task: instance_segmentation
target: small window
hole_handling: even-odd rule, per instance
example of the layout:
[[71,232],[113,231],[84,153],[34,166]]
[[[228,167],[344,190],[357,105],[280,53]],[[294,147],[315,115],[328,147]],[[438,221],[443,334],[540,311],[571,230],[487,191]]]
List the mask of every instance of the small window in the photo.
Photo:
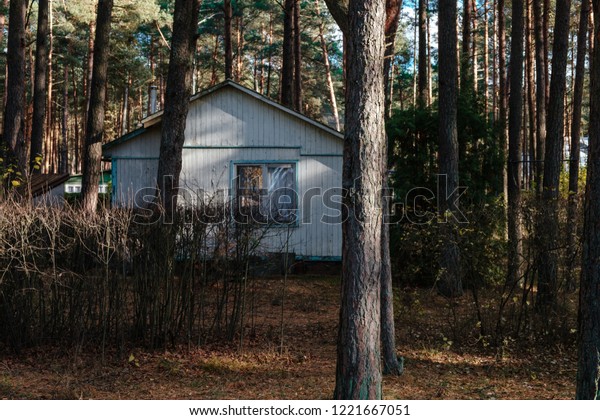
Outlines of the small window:
[[271,163],[269,164],[241,164],[236,166],[236,194],[238,206],[238,212],[244,217],[250,217],[252,221],[263,223],[288,224],[297,222],[297,191],[295,165],[287,163]]

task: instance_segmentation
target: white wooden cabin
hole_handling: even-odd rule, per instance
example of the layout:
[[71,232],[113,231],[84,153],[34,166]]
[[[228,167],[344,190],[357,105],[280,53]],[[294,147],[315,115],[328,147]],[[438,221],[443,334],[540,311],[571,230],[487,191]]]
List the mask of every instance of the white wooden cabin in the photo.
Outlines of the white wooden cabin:
[[[260,186],[270,195],[273,190],[279,191],[277,198],[277,215],[289,215],[290,207],[295,207],[294,222],[288,224],[289,220],[278,220],[278,227],[272,229],[279,234],[270,235],[263,245],[263,252],[284,252],[287,241],[288,251],[303,259],[319,261],[335,261],[341,259],[342,241],[340,203],[342,172],[343,135],[335,130],[287,108],[230,80],[192,97],[187,121],[180,186],[195,192],[202,191],[210,197],[221,189],[228,198]],[[141,128],[103,146],[103,156],[112,162],[112,200],[114,206],[143,205],[143,190],[155,188],[160,145],[162,111],[144,119]],[[284,192],[291,188],[298,193],[298,201]]]

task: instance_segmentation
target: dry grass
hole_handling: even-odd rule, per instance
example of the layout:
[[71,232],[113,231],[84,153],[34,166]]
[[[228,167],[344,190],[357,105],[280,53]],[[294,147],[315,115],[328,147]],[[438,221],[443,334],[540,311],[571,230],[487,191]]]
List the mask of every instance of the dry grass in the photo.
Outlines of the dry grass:
[[[337,278],[305,277],[291,278],[283,305],[285,322],[284,350],[280,355],[281,278],[258,280],[253,329],[249,313],[243,350],[239,350],[239,343],[213,343],[194,348],[178,348],[152,353],[134,349],[114,350],[103,363],[94,349],[77,349],[37,348],[16,356],[0,356],[0,398],[19,399],[326,399],[331,397],[334,385],[339,283]],[[507,345],[501,353],[474,339],[454,340],[442,299],[427,290],[404,290],[399,293],[397,312],[398,350],[406,359],[404,376],[384,379],[384,396],[389,399],[538,399],[570,398],[574,395],[575,353],[573,348]],[[472,321],[467,313],[460,318],[464,325]],[[467,309],[467,297],[458,304]]]

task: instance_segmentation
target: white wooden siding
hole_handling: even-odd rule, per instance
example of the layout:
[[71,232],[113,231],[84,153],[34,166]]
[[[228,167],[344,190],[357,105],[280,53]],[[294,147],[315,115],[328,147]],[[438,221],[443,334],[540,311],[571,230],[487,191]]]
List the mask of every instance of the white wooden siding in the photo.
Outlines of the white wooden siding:
[[[187,121],[180,186],[195,192],[202,190],[210,195],[219,190],[230,189],[235,162],[287,162],[295,164],[300,201],[300,225],[291,230],[289,249],[299,255],[315,257],[339,257],[341,253],[341,227],[340,223],[324,224],[322,220],[323,215],[339,216],[339,206],[335,209],[326,209],[321,197],[313,197],[306,211],[302,199],[311,188],[320,188],[322,194],[329,190],[341,187],[343,141],[339,136],[273,106],[231,86],[224,87],[191,103]],[[113,185],[114,193],[113,202],[117,205],[131,205],[137,191],[155,186],[160,142],[160,125],[155,125],[136,137],[111,148],[106,155],[113,158]],[[288,229],[272,229],[264,242],[264,252],[275,252],[284,250]]]

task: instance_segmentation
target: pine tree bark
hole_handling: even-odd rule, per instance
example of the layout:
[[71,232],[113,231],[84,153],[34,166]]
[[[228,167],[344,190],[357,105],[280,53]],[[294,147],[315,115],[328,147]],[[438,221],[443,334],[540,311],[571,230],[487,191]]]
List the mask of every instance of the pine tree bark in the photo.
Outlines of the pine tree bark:
[[459,187],[457,115],[458,82],[457,32],[456,24],[457,12],[457,0],[439,0],[438,7],[439,64],[439,173],[445,177],[446,185],[442,196],[438,197],[440,218],[448,220],[441,227],[443,244],[441,249],[440,264],[441,274],[437,284],[438,292],[447,297],[456,297],[463,294],[460,266],[460,255],[452,216],[447,217],[447,212],[453,209],[454,203],[448,200],[449,195]]
[[573,98],[573,111],[571,129],[571,137],[569,171],[569,187],[567,232],[567,289],[573,292],[576,288],[575,268],[577,264],[577,223],[579,203],[579,174],[581,121],[582,115],[582,104],[584,93],[585,63],[587,48],[587,41],[588,23],[590,11],[590,0],[582,0],[577,38],[577,52]]
[[547,64],[545,54],[545,46],[547,35],[544,24],[544,0],[533,0],[534,16],[535,48],[536,76],[536,110],[537,112],[536,129],[535,182],[536,194],[541,197],[544,162],[546,135],[546,96]]
[[550,97],[547,116],[547,129],[542,198],[542,208],[539,213],[537,234],[539,250],[538,273],[538,289],[537,302],[538,310],[547,315],[557,302],[558,282],[558,243],[559,239],[558,220],[559,181],[561,168],[564,124],[564,98],[566,86],[566,74],[569,33],[570,7],[571,0],[557,0],[556,17],[554,32],[554,42],[552,54],[552,74],[550,90]]
[[68,128],[69,114],[69,67],[65,63],[63,70],[63,80],[62,103],[62,113],[61,136],[61,142],[59,150],[59,174],[65,174],[69,173],[69,163],[68,159],[69,155],[68,134],[69,132]]
[[346,127],[343,172],[343,188],[345,192],[343,211],[343,243],[342,294],[336,375],[336,386],[334,395],[335,399],[378,399],[382,398],[380,323],[380,298],[381,264],[372,264],[381,260],[381,234],[382,230],[381,187],[385,141],[383,65],[385,49],[384,43],[385,1],[352,0],[349,5],[348,17],[349,29],[347,38],[348,56],[346,102]]
[[[381,248],[381,317],[381,337],[382,349],[383,371],[383,375],[401,375],[403,372],[403,364],[400,363],[396,350],[395,329],[394,302],[393,282],[390,251],[390,227],[389,223],[391,190],[389,190],[388,164],[386,155],[384,157],[384,175],[382,203],[383,215],[382,219]],[[387,155],[387,147],[384,152]]]
[[8,71],[6,98],[6,105],[4,115],[3,138],[15,155],[19,167],[24,175],[27,168],[28,148],[25,139],[24,127],[25,123],[25,68],[26,62],[25,51],[26,45],[25,32],[27,5],[27,0],[11,0],[9,8],[9,27],[6,59]]
[[348,14],[349,4],[349,0],[325,0],[325,2],[331,15],[338,25],[343,34],[348,34],[349,28]]
[[[508,155],[507,128],[507,104],[506,59],[506,27],[505,4],[505,0],[497,0],[497,6],[498,44],[498,88],[499,92],[498,99],[498,128],[500,147],[505,157]],[[508,177],[506,166],[503,170],[503,180],[504,200],[508,211]]]
[[161,135],[161,141],[157,181],[160,194],[160,202],[168,215],[172,214],[176,208],[180,174],[182,166],[182,152],[185,139],[185,130],[192,85],[193,59],[196,46],[200,0],[176,0],[174,16],[174,27],[167,80],[165,103]]
[[[94,41],[96,34],[96,21],[92,21],[94,22],[90,22],[89,32],[88,47],[88,54],[85,69],[84,89],[85,101],[85,112],[83,120],[83,124],[87,124],[87,117],[89,113],[90,105],[90,100],[93,70],[94,66]],[[87,127],[83,126],[84,130],[87,131]]]
[[46,101],[47,77],[49,53],[49,46],[48,42],[49,30],[48,12],[49,8],[49,0],[39,0],[38,25],[36,39],[36,47],[35,70],[33,109],[30,160],[29,160],[31,172],[40,172],[43,162],[36,162],[36,157],[42,157],[45,130],[46,112]]
[[[388,185],[387,168],[387,139],[384,143],[383,174],[382,184],[384,188],[382,198],[384,212],[382,220],[381,245],[382,264],[381,271],[381,338],[384,368],[383,373],[389,375],[401,375],[404,367],[400,364],[396,351],[394,310],[393,297],[393,282],[389,246],[389,226],[385,223],[387,219],[389,208],[388,198],[385,194]],[[390,70],[394,48],[395,38],[398,27],[402,4],[402,0],[386,0],[386,19],[384,33],[385,37],[384,84],[386,95],[385,113],[387,116],[391,109],[391,95],[387,96],[391,89]],[[325,0],[339,27],[348,30],[348,0],[331,1]]]
[[74,67],[72,67],[71,72],[72,72],[73,102],[74,138],[74,173],[80,173],[82,166],[81,157],[82,153],[82,149],[80,140],[80,136],[79,111],[79,101],[77,91],[77,81]]
[[233,56],[232,33],[232,22],[233,10],[231,0],[224,0],[224,33],[225,55],[225,78],[228,80],[233,80]]
[[478,28],[477,1],[473,0],[471,4],[472,4],[472,26],[471,45],[472,69],[472,80],[474,92],[478,92],[478,57],[477,40]]
[[510,65],[509,71],[510,75],[509,120],[509,144],[508,165],[507,169],[508,177],[508,261],[507,284],[512,289],[520,279],[520,272],[522,249],[521,207],[521,150],[523,107],[523,70],[524,4],[523,0],[512,0],[512,23]]
[[460,58],[460,90],[468,89],[472,89],[472,73],[470,70],[471,48],[472,32],[471,28],[472,14],[472,0],[463,0],[463,7],[462,32],[462,42]]
[[488,0],[484,0],[483,8],[484,26],[483,61],[483,73],[484,105],[484,116],[487,122],[488,121],[489,115],[489,20],[489,9]]
[[104,133],[105,106],[107,79],[113,0],[99,0],[96,25],[96,32],[94,44],[94,55],[88,117],[87,121],[84,154],[82,188],[82,207],[88,214],[96,211],[98,200],[98,195],[101,167],[102,144]]
[[303,112],[303,98],[302,75],[302,65],[301,42],[300,13],[301,9],[299,0],[295,0],[294,6],[293,21],[294,45],[294,100],[294,109],[299,112]]
[[386,114],[388,118],[391,117],[393,100],[392,99],[393,86],[392,71],[393,70],[392,66],[395,50],[395,44],[396,34],[398,29],[401,10],[402,8],[402,0],[386,0],[385,48],[384,73],[384,83],[386,94],[385,104]]
[[426,107],[428,102],[427,98],[428,94],[428,74],[427,51],[427,29],[426,25],[427,21],[427,8],[428,0],[418,0],[418,36],[419,40],[418,49],[418,90],[417,105],[420,109]]
[[294,33],[293,29],[294,17],[294,8],[295,0],[285,0],[284,5],[284,23],[283,44],[282,59],[281,84],[280,101],[282,105],[292,108],[294,104],[293,98],[294,76]]
[[529,149],[526,158],[529,162],[526,165],[526,171],[527,179],[526,185],[528,190],[534,190],[534,182],[536,151],[536,119],[537,114],[535,104],[535,51],[533,37],[534,32],[533,5],[532,1],[526,0],[526,65],[526,77],[525,79],[527,88],[526,95],[526,101],[528,112],[528,135],[527,140]]
[[[54,127],[53,100],[53,65],[52,61],[54,40],[53,31],[53,17],[52,0],[49,0],[48,13],[48,47],[47,70],[47,83],[46,106],[46,125],[45,123],[46,132],[45,137],[49,139],[52,138]],[[58,167],[58,154],[56,154],[56,167]],[[58,148],[54,149],[58,151]]]
[[[600,48],[593,48],[590,72],[590,103],[589,144],[586,191],[584,209],[583,254],[579,304],[578,351],[578,367],[576,384],[576,399],[600,399],[600,304],[600,237],[600,230],[598,224],[600,217]],[[600,0],[593,0],[593,11],[595,20],[600,14]],[[600,26],[596,20],[594,35],[596,47],[600,41]]]

